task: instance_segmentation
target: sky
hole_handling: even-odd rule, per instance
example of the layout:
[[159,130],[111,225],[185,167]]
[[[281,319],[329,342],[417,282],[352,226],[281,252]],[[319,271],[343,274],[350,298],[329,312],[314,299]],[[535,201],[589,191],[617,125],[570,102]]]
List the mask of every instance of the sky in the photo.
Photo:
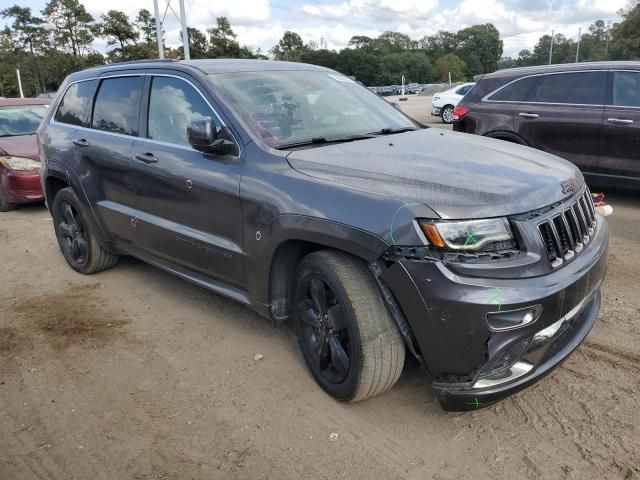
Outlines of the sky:
[[[498,29],[504,42],[504,56],[516,57],[521,49],[533,47],[540,36],[551,33],[552,29],[570,38],[577,39],[579,27],[584,32],[597,19],[614,22],[619,21],[618,10],[630,4],[630,0],[221,0],[184,0],[187,12],[187,25],[204,30],[214,25],[217,16],[227,16],[241,44],[260,49],[266,54],[287,29],[298,32],[305,42],[313,41],[333,49],[345,48],[353,35],[376,36],[387,30],[403,32],[416,40],[441,30],[455,31],[474,24],[493,23]],[[97,19],[109,9],[123,10],[133,19],[139,9],[145,8],[153,13],[153,0],[81,0],[89,12]],[[167,9],[167,0],[158,0],[161,16],[167,11],[164,23],[167,45],[179,46],[179,22],[172,10],[179,14],[179,0],[169,0],[172,8]],[[20,6],[28,6],[38,13],[43,9],[46,0],[19,0]],[[107,43],[99,38],[94,43],[94,48],[104,52]],[[0,4],[11,4],[13,0],[0,0]]]

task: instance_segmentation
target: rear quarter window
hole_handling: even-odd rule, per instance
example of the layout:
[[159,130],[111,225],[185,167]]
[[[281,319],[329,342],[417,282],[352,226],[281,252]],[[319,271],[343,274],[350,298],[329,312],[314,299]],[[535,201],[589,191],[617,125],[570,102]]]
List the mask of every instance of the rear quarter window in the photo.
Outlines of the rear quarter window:
[[502,101],[523,102],[527,100],[534,87],[537,83],[540,77],[536,76],[529,77],[526,77],[513,81],[502,88],[489,97],[488,100],[497,101]]
[[55,115],[55,121],[62,123],[79,126],[88,126],[90,113],[90,108],[93,98],[97,82],[93,80],[87,81],[80,81],[69,86],[64,95],[59,105]]

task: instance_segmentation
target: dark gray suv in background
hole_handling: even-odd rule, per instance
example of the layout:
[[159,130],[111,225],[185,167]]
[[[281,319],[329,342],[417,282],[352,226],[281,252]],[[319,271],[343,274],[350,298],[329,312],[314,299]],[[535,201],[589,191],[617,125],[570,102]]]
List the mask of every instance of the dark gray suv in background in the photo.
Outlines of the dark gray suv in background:
[[476,86],[463,98],[454,112],[454,130],[506,140],[546,151],[571,161],[581,169],[588,181],[598,185],[640,188],[640,62],[593,62],[508,69],[478,77]]
[[466,410],[488,405],[539,380],[581,343],[596,321],[606,266],[608,231],[606,222],[595,214],[589,192],[577,167],[556,157],[506,142],[424,128],[354,81],[330,69],[296,63],[236,60],[144,62],[106,66],[68,76],[39,131],[42,182],[60,248],[71,268],[88,275],[113,266],[120,254],[132,255],[245,305],[277,323],[292,320],[306,361],[318,384],[338,400],[357,401],[385,391],[395,383],[402,371],[406,350],[425,366],[438,399],[446,410]]

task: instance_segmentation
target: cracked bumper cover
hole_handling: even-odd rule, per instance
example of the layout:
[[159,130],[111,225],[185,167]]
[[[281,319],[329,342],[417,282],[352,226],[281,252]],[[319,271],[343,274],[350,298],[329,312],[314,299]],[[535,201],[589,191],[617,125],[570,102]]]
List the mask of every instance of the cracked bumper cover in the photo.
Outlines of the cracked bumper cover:
[[[595,323],[600,305],[600,288],[607,269],[608,227],[604,219],[600,218],[589,248],[569,263],[545,276],[509,280],[458,276],[441,262],[426,263],[403,260],[393,264],[381,277],[394,294],[412,329],[426,368],[433,380],[433,389],[444,410],[459,411],[480,408],[500,400],[536,382],[558,365],[583,341]],[[542,305],[542,314],[537,320],[524,326],[506,331],[492,331],[485,320],[486,314],[497,310],[495,291],[500,291],[500,310],[504,311]],[[512,369],[493,379],[486,375],[486,369],[509,349],[517,345],[522,345]]]

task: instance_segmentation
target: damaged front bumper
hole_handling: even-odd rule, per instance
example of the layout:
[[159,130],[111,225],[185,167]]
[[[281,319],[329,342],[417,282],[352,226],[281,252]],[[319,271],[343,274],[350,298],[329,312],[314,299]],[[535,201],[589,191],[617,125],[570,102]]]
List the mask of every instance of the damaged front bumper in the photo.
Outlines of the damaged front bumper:
[[[442,262],[416,262],[401,260],[389,267],[380,277],[392,292],[409,324],[420,356],[432,379],[434,391],[444,410],[459,411],[480,408],[500,400],[536,382],[558,365],[583,341],[595,323],[600,305],[600,288],[606,273],[608,240],[608,228],[604,219],[599,219],[590,246],[571,262],[547,275],[527,278],[501,279],[459,276]],[[513,312],[534,312],[530,320],[511,328],[498,328],[487,319],[492,315]]]

